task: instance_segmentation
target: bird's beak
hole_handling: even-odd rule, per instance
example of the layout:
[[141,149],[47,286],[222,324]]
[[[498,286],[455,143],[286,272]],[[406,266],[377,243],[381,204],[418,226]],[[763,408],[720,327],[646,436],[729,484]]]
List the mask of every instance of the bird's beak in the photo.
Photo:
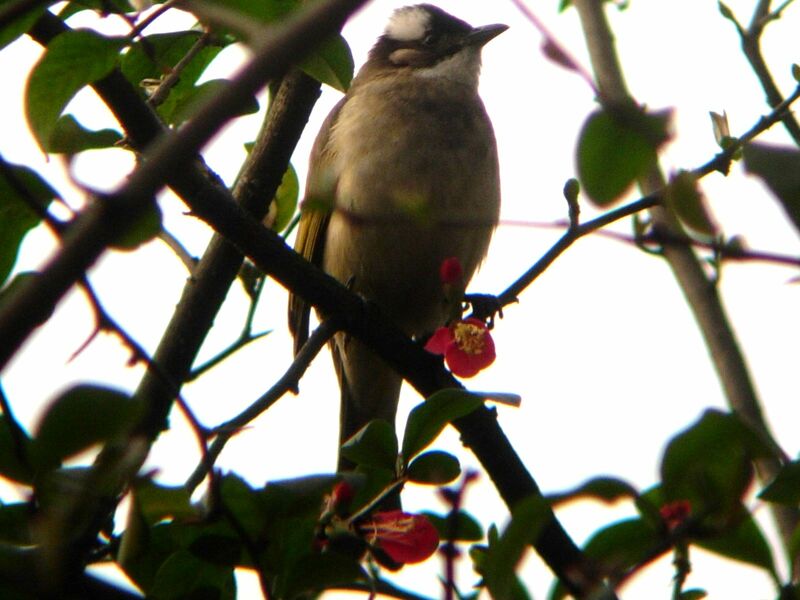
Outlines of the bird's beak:
[[509,26],[504,24],[492,24],[474,28],[466,36],[464,40],[464,46],[472,46],[481,47],[509,28]]

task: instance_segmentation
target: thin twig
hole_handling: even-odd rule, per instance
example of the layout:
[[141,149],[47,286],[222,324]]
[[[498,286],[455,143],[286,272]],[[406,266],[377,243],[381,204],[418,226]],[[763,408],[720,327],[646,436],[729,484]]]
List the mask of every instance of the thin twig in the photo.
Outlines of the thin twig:
[[167,97],[172,89],[179,83],[181,75],[195,57],[206,47],[210,44],[212,37],[210,32],[204,31],[186,53],[161,81],[161,82],[149,97],[148,102],[151,106],[156,107],[160,105]]
[[186,488],[193,491],[206,475],[207,469],[217,458],[228,441],[232,437],[254,419],[263,413],[288,392],[296,390],[300,380],[310,364],[324,346],[339,329],[338,323],[333,319],[329,319],[322,322],[319,326],[310,336],[289,367],[270,389],[238,415],[214,428],[216,437],[209,449],[210,464],[202,464],[197,467],[185,484]]
[[176,237],[172,233],[165,229],[162,229],[156,236],[167,245],[175,254],[180,260],[189,273],[192,273],[197,263],[197,258],[191,255]]

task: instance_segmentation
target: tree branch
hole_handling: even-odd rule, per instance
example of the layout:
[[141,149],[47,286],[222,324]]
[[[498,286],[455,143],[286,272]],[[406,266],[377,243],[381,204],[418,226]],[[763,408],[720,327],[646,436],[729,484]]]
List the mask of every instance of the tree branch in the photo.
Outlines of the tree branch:
[[[782,452],[770,433],[746,364],[716,288],[706,275],[690,247],[677,245],[668,245],[663,248],[663,255],[672,269],[703,335],[729,405],[763,436],[775,451],[774,458],[758,460],[756,466],[762,482],[771,481],[781,467]],[[632,101],[624,81],[614,45],[613,36],[605,16],[603,4],[594,0],[572,0],[579,13],[591,59],[604,103],[623,104]],[[681,235],[681,229],[674,216],[662,207],[654,207],[651,212],[654,229],[660,235],[674,237]],[[797,510],[772,505],[785,546],[789,547],[791,536],[798,523]],[[664,187],[664,178],[657,165],[653,165],[650,172],[639,184],[643,192],[649,194]]]

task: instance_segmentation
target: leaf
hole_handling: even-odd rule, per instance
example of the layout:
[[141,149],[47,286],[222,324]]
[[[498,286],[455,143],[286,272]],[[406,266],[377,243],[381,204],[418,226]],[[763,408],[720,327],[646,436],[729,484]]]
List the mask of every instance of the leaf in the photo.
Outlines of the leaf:
[[42,220],[30,205],[35,203],[42,210],[46,210],[51,200],[56,197],[56,192],[34,171],[27,167],[5,163],[0,170],[0,229],[0,284],[6,281],[16,261],[20,246],[26,234]]
[[[193,87],[181,90],[173,89],[170,93],[170,102],[160,106],[158,111],[168,124],[177,126],[190,119],[197,109],[208,99],[219,94],[222,90],[230,85],[230,81],[226,79],[214,79]],[[251,96],[246,103],[237,110],[232,116],[239,116],[257,113],[259,109],[259,105],[255,96]]]
[[111,129],[105,129],[94,131],[84,128],[73,116],[68,114],[60,117],[56,123],[50,138],[49,152],[72,155],[86,150],[112,147],[123,138],[118,131]]
[[370,422],[366,425],[342,445],[341,450],[342,456],[358,465],[394,471],[397,460],[397,441],[394,429],[389,423],[383,420],[378,419]]
[[642,519],[635,518],[619,521],[598,531],[589,539],[584,548],[586,555],[596,563],[603,573],[622,573],[630,567],[640,564],[651,556],[653,550],[663,546],[655,529]]
[[[148,35],[132,44],[126,53],[121,58],[120,69],[127,80],[139,90],[144,80],[158,80],[173,69],[185,56],[202,36],[202,32],[191,30]],[[189,62],[183,66],[178,83],[172,89],[166,100],[158,107],[159,111],[172,111],[173,95],[180,96],[187,90],[193,88],[211,61],[218,55],[222,48],[219,43],[202,47]]]
[[685,500],[690,502],[693,514],[706,515],[706,519],[722,523],[739,516],[741,509],[741,499],[751,483],[753,475],[752,460],[770,455],[770,451],[755,433],[750,429],[734,414],[723,413],[715,410],[707,410],[698,421],[672,439],[665,449],[661,465],[662,488],[665,501]]
[[39,424],[34,441],[36,458],[41,466],[56,463],[93,445],[114,438],[126,431],[134,424],[139,413],[139,405],[131,400],[126,394],[109,388],[87,385],[78,385],[68,390],[55,399],[46,410]]
[[792,147],[771,145],[759,143],[750,143],[745,145],[743,155],[746,170],[762,179],[767,186],[777,198],[781,204],[786,214],[796,229],[800,231],[800,152]]
[[620,479],[609,477],[598,477],[589,480],[572,490],[548,496],[548,501],[554,506],[562,503],[585,498],[601,500],[608,503],[612,503],[625,498],[631,498],[635,499],[639,496],[636,489],[628,483]]
[[334,552],[320,554],[310,554],[299,560],[287,573],[286,597],[314,597],[313,595],[303,593],[316,592],[331,588],[343,587],[357,582],[364,583],[369,581],[369,577],[357,560],[343,554]]
[[450,521],[450,515],[439,515],[428,512],[422,512],[434,526],[437,530],[442,541],[452,541],[477,542],[483,539],[483,530],[479,522],[469,514],[463,511],[459,511],[456,517],[455,528]]
[[134,223],[130,223],[121,234],[114,241],[110,246],[118,250],[127,251],[134,250],[141,245],[154,239],[160,232],[162,228],[162,213],[158,203],[154,201],[149,204]]
[[731,138],[727,114],[724,110],[722,114],[711,111],[709,113],[712,123],[712,127],[715,140],[720,147],[724,149]]
[[[49,5],[55,3],[55,0],[50,1],[34,3],[32,8],[30,8],[9,22],[0,29],[0,50],[11,43],[27,32],[41,16]],[[0,6],[4,8],[12,4],[11,0],[8,0],[4,2],[0,2]]]
[[150,527],[163,520],[175,518],[179,519],[199,517],[199,511],[191,504],[191,495],[185,486],[164,486],[147,479],[143,479],[136,482],[133,488],[133,498],[141,515]]
[[745,513],[745,517],[734,528],[729,528],[720,535],[696,540],[698,545],[710,551],[731,559],[747,563],[764,569],[778,579],[770,547],[759,527],[751,515]]
[[232,568],[217,566],[202,560],[186,550],[180,550],[169,557],[161,566],[156,575],[152,589],[148,591],[148,596],[160,600],[167,600],[187,598],[213,598],[221,600],[235,600],[236,594],[236,585]]
[[763,500],[771,502],[793,506],[800,504],[800,461],[794,461],[787,464],[783,465],[774,480],[763,490],[759,493],[758,497]]
[[438,391],[413,409],[409,415],[403,439],[402,450],[403,459],[408,462],[435,440],[447,424],[454,420],[467,415],[483,404],[482,398],[460,389],[451,388]]
[[625,110],[621,109],[613,113],[602,110],[592,113],[585,122],[579,137],[577,153],[577,169],[582,188],[596,205],[604,208],[616,200],[657,161],[656,150],[668,140],[667,127],[669,116],[665,114],[647,114],[634,107]]
[[438,451],[431,451],[420,455],[409,465],[407,473],[410,481],[417,483],[441,485],[447,484],[457,478],[460,474],[461,470],[459,461],[456,457],[446,452]]
[[307,74],[320,82],[328,85],[342,92],[346,92],[353,77],[354,69],[354,63],[351,51],[345,39],[339,34],[322,43],[298,65]]
[[491,542],[481,571],[490,594],[495,600],[518,599],[516,568],[528,546],[537,539],[544,526],[553,516],[544,498],[532,496],[518,503],[512,511],[511,520],[495,543]]
[[666,189],[665,202],[675,213],[681,222],[688,227],[698,233],[709,236],[715,235],[719,229],[712,220],[705,205],[705,199],[697,184],[697,177],[692,173],[685,171],[681,171],[672,177]]
[[23,437],[21,450],[23,457],[19,456],[20,449],[17,448],[16,443],[11,431],[11,425],[6,415],[0,415],[0,475],[17,482],[26,483],[31,483],[34,473],[30,466],[24,462],[24,457],[30,457],[30,449],[31,443],[30,439],[24,431],[19,431]]
[[707,591],[700,589],[692,589],[681,592],[678,600],[700,600],[707,597]]
[[[297,207],[299,195],[299,182],[297,174],[293,166],[289,164],[273,199],[276,210],[273,222],[271,228],[277,232],[283,231],[291,221]],[[272,207],[270,207],[270,213],[272,213]]]
[[8,543],[26,546],[35,544],[33,527],[36,514],[32,503],[26,503],[23,502],[0,505],[0,541]]
[[28,123],[40,147],[46,152],[50,151],[51,135],[55,129],[57,120],[68,103],[81,88],[105,76],[116,66],[118,53],[123,41],[105,37],[88,30],[76,30],[61,33],[51,41],[40,59],[33,68],[29,76],[25,92],[25,106]]

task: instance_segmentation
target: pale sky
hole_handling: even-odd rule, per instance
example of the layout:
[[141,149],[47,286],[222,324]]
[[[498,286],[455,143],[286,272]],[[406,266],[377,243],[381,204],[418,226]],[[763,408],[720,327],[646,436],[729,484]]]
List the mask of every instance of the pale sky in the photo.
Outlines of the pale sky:
[[[498,407],[500,422],[544,492],[564,491],[595,475],[615,475],[643,489],[657,482],[659,457],[667,440],[709,408],[726,405],[697,328],[667,267],[659,260],[611,239],[595,237],[578,242],[508,309],[494,330],[498,359],[492,367],[466,383],[469,389],[520,393],[521,408]],[[544,59],[538,49],[542,38],[509,2],[438,1],[438,5],[475,25],[504,21],[512,27],[486,47],[481,90],[498,137],[503,187],[502,219],[487,260],[469,289],[485,293],[500,293],[553,243],[561,231],[521,225],[566,218],[562,184],[574,174],[574,144],[583,120],[594,107],[592,93],[581,79]],[[699,166],[717,152],[707,111],[728,112],[733,136],[747,130],[767,111],[760,88],[740,52],[734,28],[720,16],[714,1],[633,2],[625,13],[609,8],[628,85],[637,99],[655,109],[675,107],[675,137],[661,160],[664,172]],[[726,266],[720,289],[777,439],[792,457],[800,452],[796,343],[800,336],[800,287],[787,283],[796,273],[784,267],[751,263]],[[302,382],[300,396],[284,398],[230,443],[218,463],[254,483],[334,469],[339,391],[327,356],[320,355]],[[32,428],[49,398],[77,381],[97,381],[132,391],[143,369],[126,367],[127,354],[112,337],[103,335],[72,361],[67,360],[92,330],[91,315],[79,293],[72,293],[3,374],[3,386],[20,420]],[[92,272],[92,280],[106,308],[151,352],[174,309],[187,274],[166,246],[155,241],[133,254],[110,253]],[[285,325],[285,292],[274,284],[265,290],[255,328],[275,331],[183,390],[201,422],[211,426],[239,412],[265,390],[291,362],[291,345]],[[729,178],[711,174],[701,184],[726,235],[741,234],[753,249],[799,255],[800,243],[773,198],[735,164]],[[5,88],[0,149],[7,161],[43,168],[57,189],[67,190],[62,162],[55,156],[46,165],[26,130],[18,91],[39,50],[27,40],[0,53]],[[758,571],[696,553],[688,587],[705,587],[713,598],[760,598],[774,595],[767,577]],[[156,443],[149,466],[158,466],[163,482],[182,483],[198,461],[196,443],[177,414],[173,429]],[[261,120],[261,115],[239,119],[218,136],[205,153],[210,166],[231,183]],[[766,31],[765,54],[785,95],[794,88],[789,66],[796,56],[800,9],[793,7]],[[608,507],[585,501],[557,511],[567,530],[579,543],[604,524],[635,513],[628,503]],[[116,150],[82,156],[74,167],[79,180],[92,187],[114,188],[132,165],[129,155]],[[397,2],[375,1],[345,29],[358,67]],[[588,65],[575,10],[556,14],[557,0],[530,4],[555,35],[584,65]],[[235,284],[200,357],[208,358],[238,336],[247,300]],[[166,225],[193,253],[200,254],[210,233],[204,225],[182,214],[183,206],[169,195],[162,200]],[[625,600],[670,597],[672,560],[666,556],[620,592]],[[487,523],[504,524],[508,513],[486,478],[468,494],[466,508]],[[308,152],[319,125],[340,94],[327,88],[293,160],[303,180]],[[20,270],[35,268],[54,247],[49,234],[40,229],[29,235],[17,265]],[[403,571],[399,581],[413,589],[436,596],[437,560]],[[92,95],[84,92],[69,108],[89,127],[114,126]],[[522,573],[534,597],[543,597],[553,578],[532,551]],[[216,60],[207,78],[229,75],[245,55],[231,47]],[[435,506],[431,490],[419,488],[405,493],[405,506],[412,510]],[[450,429],[435,446],[460,453],[463,465],[477,465]],[[397,427],[420,398],[407,388],[401,402]],[[756,0],[728,2],[744,22]],[[260,597],[252,577],[244,576],[241,598]],[[465,563],[458,581],[465,589],[476,580]],[[777,126],[761,139],[784,143],[788,139]],[[67,199],[77,207],[82,196],[72,188]],[[583,200],[584,219],[598,214]],[[630,234],[628,222],[616,225],[613,230]],[[2,488],[0,498],[13,498],[13,489]]]

